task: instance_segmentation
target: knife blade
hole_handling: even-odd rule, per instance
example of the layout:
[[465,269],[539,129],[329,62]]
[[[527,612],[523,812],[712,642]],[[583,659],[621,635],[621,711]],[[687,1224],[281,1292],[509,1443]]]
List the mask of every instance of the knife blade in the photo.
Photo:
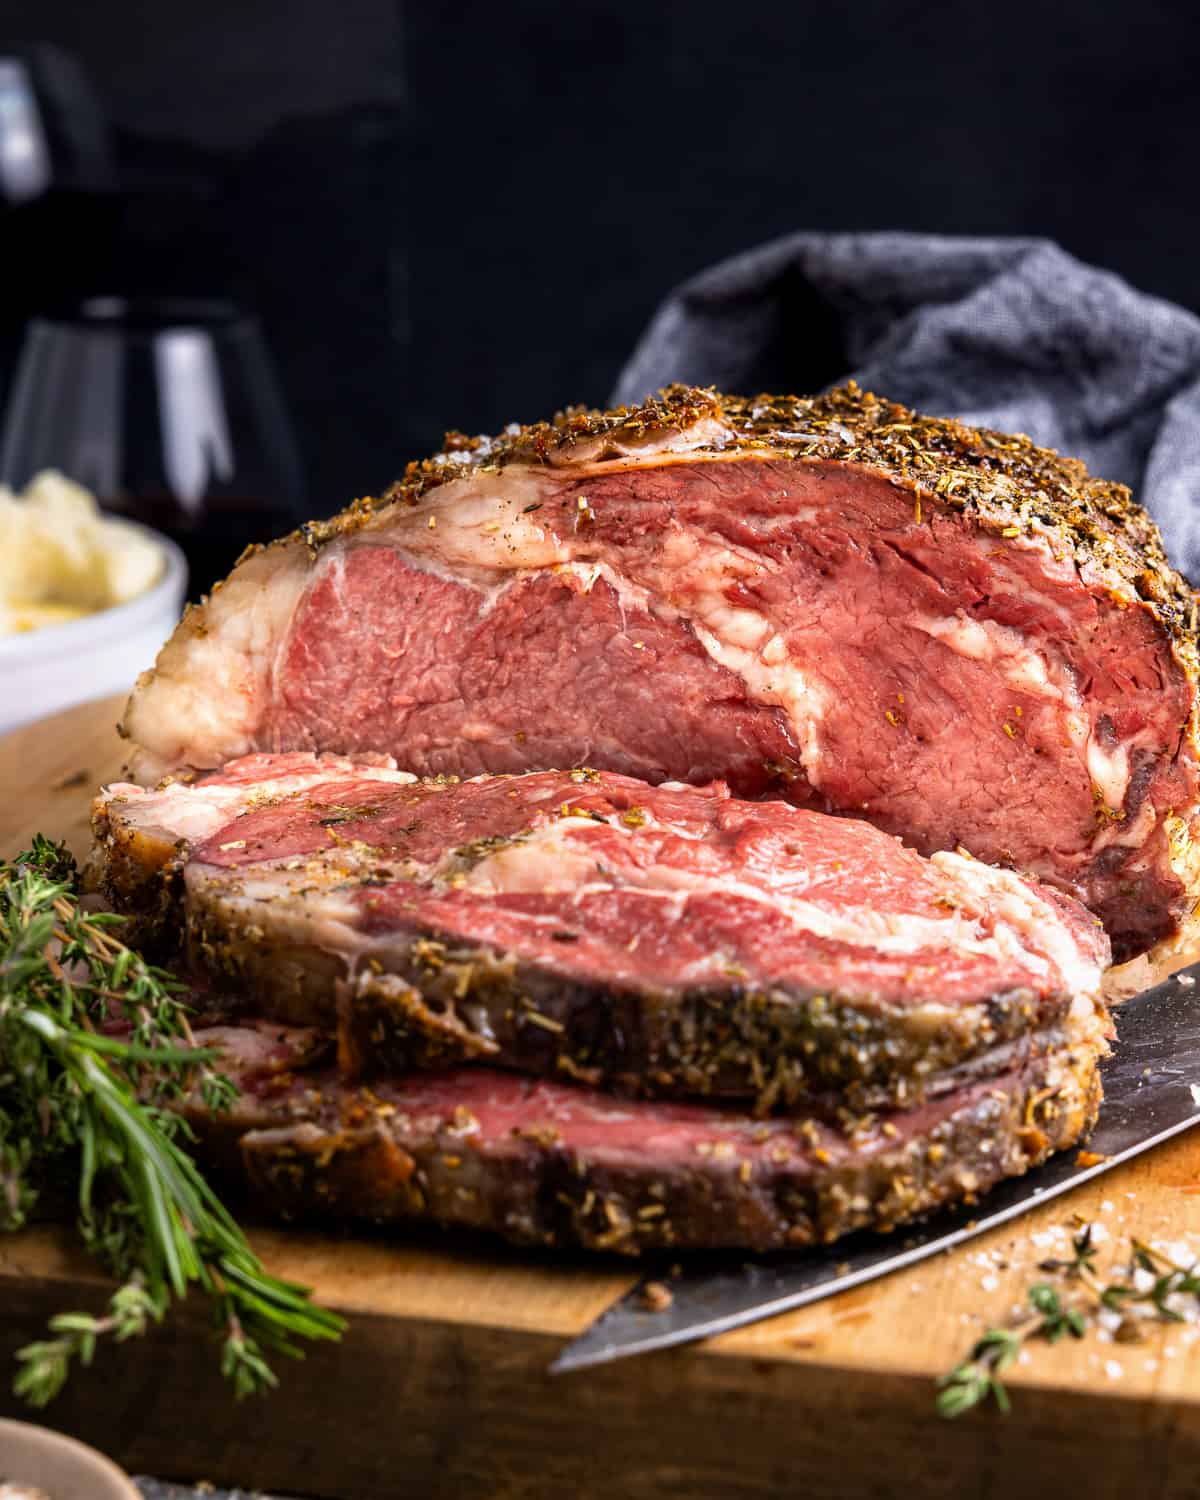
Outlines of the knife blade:
[[549,1372],[563,1373],[705,1338],[814,1302],[911,1265],[967,1241],[1103,1173],[1200,1122],[1200,967],[1198,963],[1127,1001],[1116,1011],[1118,1041],[1103,1067],[1104,1103],[1086,1148],[1104,1160],[1080,1166],[1076,1150],[1068,1150],[1028,1174],[999,1184],[982,1203],[945,1210],[910,1228],[898,1245],[895,1236],[862,1233],[825,1248],[759,1258],[709,1255],[669,1281],[672,1303],[662,1311],[647,1311],[641,1293],[647,1281],[662,1279],[663,1267],[645,1276],[556,1357]]

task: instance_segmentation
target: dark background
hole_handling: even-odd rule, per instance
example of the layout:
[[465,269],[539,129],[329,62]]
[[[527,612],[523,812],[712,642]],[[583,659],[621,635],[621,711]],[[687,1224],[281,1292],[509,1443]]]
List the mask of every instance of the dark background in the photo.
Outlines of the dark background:
[[656,301],[675,282],[730,253],[796,229],[893,228],[1044,235],[1143,287],[1200,310],[1197,77],[1200,10],[1159,0],[1117,6],[1082,0],[982,5],[855,0],[855,4],[628,0],[168,0],[142,5],[0,0],[0,39],[65,48],[84,69],[107,132],[64,197],[8,213],[0,290],[0,374],[9,371],[21,326],[34,309],[69,295],[113,289],[235,294],[261,313],[284,380],[317,514],[384,484],[451,426],[477,431],[543,415],[570,401],[601,402]]

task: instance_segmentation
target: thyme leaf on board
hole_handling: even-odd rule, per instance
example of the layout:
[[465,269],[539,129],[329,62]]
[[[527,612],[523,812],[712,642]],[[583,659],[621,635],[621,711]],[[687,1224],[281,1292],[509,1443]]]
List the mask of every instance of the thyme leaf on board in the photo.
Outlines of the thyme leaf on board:
[[265,1390],[278,1383],[267,1359],[276,1353],[302,1358],[301,1341],[338,1338],[343,1320],[311,1303],[306,1290],[270,1276],[185,1149],[191,1132],[171,1105],[194,1090],[211,1110],[227,1109],[238,1095],[235,1084],[215,1068],[216,1054],[196,1046],[176,982],[119,940],[120,916],[81,907],[75,864],[65,847],[38,836],[29,850],[0,865],[0,1231],[20,1229],[44,1197],[68,1195],[83,1244],[119,1282],[103,1316],[68,1311],[49,1320],[48,1337],[18,1351],[14,1392],[37,1407],[57,1396],[74,1365],[90,1365],[101,1339],[119,1343],[143,1334],[193,1288],[210,1299],[220,1345],[220,1365],[238,1397]]
[[1183,1309],[1191,1298],[1200,1317],[1200,1260],[1185,1266],[1140,1238],[1130,1237],[1128,1264],[1112,1268],[1106,1281],[1098,1268],[1093,1226],[1088,1223],[1073,1237],[1071,1257],[1041,1260],[1039,1270],[1061,1277],[1069,1292],[1066,1297],[1047,1281],[1029,1287],[1026,1304],[1007,1326],[987,1328],[962,1361],[937,1381],[936,1407],[940,1415],[952,1419],[990,1399],[1003,1414],[1010,1410],[1010,1398],[1001,1377],[1029,1340],[1038,1339],[1053,1343],[1068,1335],[1081,1340],[1106,1312],[1122,1314],[1114,1328],[1109,1322],[1114,1340],[1122,1344],[1141,1341],[1143,1321],[1170,1323],[1188,1321]]

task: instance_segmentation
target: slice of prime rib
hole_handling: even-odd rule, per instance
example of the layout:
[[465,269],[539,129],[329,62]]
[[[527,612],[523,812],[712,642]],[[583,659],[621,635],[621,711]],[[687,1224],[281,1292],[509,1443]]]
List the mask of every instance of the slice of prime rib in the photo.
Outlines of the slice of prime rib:
[[387,752],[414,773],[472,775],[588,764],[657,782],[726,780],[735,793],[864,817],[925,853],[962,846],[986,861],[1027,871],[1079,898],[1102,917],[1121,960],[1175,937],[1198,892],[1195,597],[1166,561],[1156,528],[1122,486],[1091,477],[1082,464],[1015,437],[922,416],[850,386],[813,398],[733,398],[677,386],[638,408],[570,413],[490,439],[458,435],[387,493],[245,556],[225,583],[187,616],[133,694],[123,723],[139,782],[182,768],[211,769],[250,751]]
[[924,857],[869,824],[776,803],[734,799],[724,785],[651,784],[591,769],[472,779],[413,781],[385,768],[286,756],[277,776],[270,757],[254,756],[197,783],[170,783],[154,792],[119,784],[100,795],[95,821],[110,897],[119,908],[158,906],[144,894],[155,882],[181,904],[190,963],[219,989],[239,992],[258,1015],[339,1031],[343,1070],[379,1074],[470,1059],[647,1094],[755,1097],[762,1112],[826,1090],[858,1106],[948,1091],[969,1077],[1005,1072],[1105,1019],[1099,991],[1109,945],[1100,923],[1069,896],[951,851]]
[[260,1025],[251,1030],[232,1025],[195,1033],[199,1044],[218,1046],[243,1091],[230,1111],[214,1114],[194,1098],[181,1105],[197,1135],[197,1149],[212,1166],[249,1183],[255,1206],[287,1217],[388,1222],[419,1219],[496,1232],[519,1243],[616,1251],[734,1247],[759,1251],[824,1242],[861,1228],[888,1229],[938,1205],[979,1193],[1078,1140],[1093,1121],[1099,1098],[1096,1034],[1027,1061],[1002,1075],[903,1110],[834,1120],[816,1115],[764,1121],[727,1109],[669,1101],[623,1101],[579,1087],[475,1067],[353,1085],[328,1066],[311,1065],[312,1033]]

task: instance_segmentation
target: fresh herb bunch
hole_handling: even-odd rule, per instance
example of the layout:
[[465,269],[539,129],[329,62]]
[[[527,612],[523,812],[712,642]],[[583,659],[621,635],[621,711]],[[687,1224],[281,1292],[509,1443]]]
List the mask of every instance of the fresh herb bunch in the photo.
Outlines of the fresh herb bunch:
[[1112,1335],[1120,1343],[1139,1342],[1143,1335],[1133,1308],[1144,1307],[1150,1319],[1165,1322],[1186,1321],[1171,1299],[1190,1297],[1200,1302],[1200,1263],[1184,1267],[1139,1238],[1131,1238],[1127,1277],[1105,1281],[1098,1270],[1092,1225],[1086,1225],[1073,1237],[1071,1258],[1040,1261],[1039,1270],[1061,1276],[1072,1289],[1066,1301],[1049,1283],[1036,1283],[1027,1292],[1028,1310],[1021,1310],[1008,1326],[988,1328],[973,1346],[966,1358],[938,1381],[937,1408],[941,1415],[952,1418],[991,1399],[1003,1414],[1010,1410],[1010,1399],[1001,1377],[1028,1340],[1041,1339],[1052,1343],[1067,1335],[1082,1339],[1102,1309],[1123,1314]]
[[269,1275],[184,1148],[191,1132],[171,1103],[196,1090],[210,1109],[228,1108],[238,1093],[233,1082],[213,1068],[214,1055],[195,1046],[177,984],[115,936],[123,919],[109,912],[85,912],[79,904],[77,868],[65,847],[38,836],[30,850],[0,865],[0,1229],[14,1230],[26,1223],[40,1196],[66,1193],[74,1202],[78,1228],[88,1250],[120,1281],[104,1318],[70,1312],[51,1319],[48,1338],[20,1350],[15,1392],[42,1407],[59,1393],[75,1360],[88,1365],[102,1336],[118,1342],[143,1333],[194,1286],[211,1299],[221,1344],[221,1369],[240,1397],[277,1384],[267,1357],[274,1352],[303,1357],[297,1340],[338,1338],[343,1320],[311,1303],[306,1290]]

